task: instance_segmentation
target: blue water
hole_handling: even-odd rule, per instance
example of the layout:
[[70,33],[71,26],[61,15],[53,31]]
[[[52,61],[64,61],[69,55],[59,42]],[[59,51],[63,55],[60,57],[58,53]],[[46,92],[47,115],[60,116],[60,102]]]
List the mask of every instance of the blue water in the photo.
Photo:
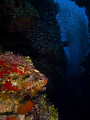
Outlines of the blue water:
[[79,64],[81,63],[84,58],[84,57],[89,49],[89,40],[88,23],[89,23],[88,18],[85,13],[85,7],[81,8],[73,2],[69,0],[54,0],[54,2],[56,2],[59,4],[58,13],[56,17],[61,31],[61,40],[63,41],[67,41],[69,45],[69,46],[64,48],[65,53],[69,62],[68,64],[68,68],[67,73],[65,76],[65,78],[62,84],[62,87],[59,91],[59,88],[55,96],[56,107],[57,106],[58,106],[60,114],[61,120],[88,120],[87,115],[85,118],[85,109],[86,109],[84,104],[83,101],[84,96],[85,96],[82,82],[80,81],[79,76],[81,73],[83,69]]
[[64,80],[62,86],[62,88],[59,94],[58,98],[59,102],[60,114],[62,118],[61,120],[80,120],[81,116],[81,113],[83,113],[83,106],[82,101],[83,103],[82,99],[83,101],[83,88],[82,84],[78,78],[75,78],[71,76],[70,76]]
[[64,47],[64,50],[67,57],[68,62],[69,61],[68,65],[69,71],[67,72],[72,72],[70,73],[76,76],[77,76],[81,73],[80,72],[82,69],[79,65],[81,61],[85,58],[84,57],[89,49],[89,34],[88,27],[89,21],[87,15],[85,14],[85,10],[86,10],[83,6],[82,8],[75,4],[75,2],[68,0],[55,0],[55,2],[57,2],[59,4],[58,13],[56,17],[57,20],[60,27],[61,36],[61,40],[64,41],[68,42],[69,46],[68,47]]

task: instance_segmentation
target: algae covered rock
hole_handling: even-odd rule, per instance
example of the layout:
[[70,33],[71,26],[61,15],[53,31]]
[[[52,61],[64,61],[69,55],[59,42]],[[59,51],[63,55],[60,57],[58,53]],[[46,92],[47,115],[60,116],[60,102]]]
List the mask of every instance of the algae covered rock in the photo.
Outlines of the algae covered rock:
[[[35,68],[29,56],[25,57],[18,55],[16,55],[11,52],[7,52],[5,53],[1,53],[0,56],[0,109],[0,114],[5,116],[5,115],[9,114],[9,116],[3,118],[2,116],[0,117],[4,120],[5,118],[6,120],[10,118],[15,117],[16,120],[18,120],[18,115],[22,115],[22,120],[24,119],[23,116],[23,115],[27,116],[27,118],[32,116],[32,120],[36,120],[34,118],[39,116],[40,120],[49,120],[53,117],[54,118],[55,116],[58,120],[58,113],[56,109],[50,103],[49,105],[47,101],[46,103],[46,99],[45,95],[42,95],[42,92],[46,90],[46,87],[48,80],[45,76],[36,69]],[[43,112],[40,112],[41,111]]]

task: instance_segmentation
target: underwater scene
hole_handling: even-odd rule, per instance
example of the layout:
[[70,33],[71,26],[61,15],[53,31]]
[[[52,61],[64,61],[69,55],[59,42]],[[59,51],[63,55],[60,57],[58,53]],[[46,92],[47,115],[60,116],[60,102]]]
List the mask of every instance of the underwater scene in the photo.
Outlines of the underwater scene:
[[0,120],[90,120],[90,73],[90,0],[0,0]]

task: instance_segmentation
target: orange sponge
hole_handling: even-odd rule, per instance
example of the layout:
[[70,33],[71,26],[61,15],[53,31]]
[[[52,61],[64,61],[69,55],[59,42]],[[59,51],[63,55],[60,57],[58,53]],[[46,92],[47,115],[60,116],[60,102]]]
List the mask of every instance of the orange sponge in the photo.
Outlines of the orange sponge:
[[27,112],[31,111],[31,110],[33,107],[34,103],[32,101],[28,101],[24,104],[20,104],[17,110],[17,113],[20,114],[25,114]]

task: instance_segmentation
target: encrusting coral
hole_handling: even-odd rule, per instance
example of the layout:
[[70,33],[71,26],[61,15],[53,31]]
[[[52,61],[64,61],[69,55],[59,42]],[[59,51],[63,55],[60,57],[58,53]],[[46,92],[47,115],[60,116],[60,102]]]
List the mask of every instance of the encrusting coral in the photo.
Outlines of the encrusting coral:
[[[47,78],[45,78],[45,76],[41,74],[38,70],[36,70],[32,64],[28,64],[24,57],[13,55],[15,54],[9,53],[4,53],[6,54],[1,54],[0,57],[0,78],[1,90],[0,92],[2,95],[0,99],[1,102],[4,99],[5,102],[10,102],[11,100],[10,101],[10,96],[12,97],[12,101],[13,100],[19,101],[24,96],[26,95],[24,94],[30,94],[32,96],[36,95],[36,91],[39,92],[37,91],[42,91],[44,88],[44,84],[45,86],[47,82]],[[8,110],[5,111],[8,112]],[[10,109],[9,110],[10,112]]]
[[[26,115],[29,111],[35,118],[36,114],[34,113],[35,111],[35,106],[40,106],[41,112],[44,108],[44,111],[47,111],[45,114],[48,114],[48,111],[43,105],[39,105],[42,103],[39,103],[40,99],[45,97],[41,97],[39,100],[40,94],[38,97],[38,92],[41,91],[45,91],[46,89],[46,85],[48,81],[48,79],[42,74],[37,70],[35,68],[30,58],[31,57],[25,57],[18,55],[16,55],[11,52],[7,52],[5,53],[1,53],[0,56],[0,109],[1,107],[0,112],[1,114],[10,113],[17,115]],[[9,116],[10,117],[6,117],[6,120],[12,120],[12,117],[13,117],[13,120],[16,120],[15,116]],[[29,96],[29,99],[22,100],[27,96]],[[39,120],[45,120],[43,119],[43,115],[41,113],[42,118]],[[49,116],[48,119],[50,117],[50,113],[49,112]],[[45,101],[44,99],[43,101]]]

